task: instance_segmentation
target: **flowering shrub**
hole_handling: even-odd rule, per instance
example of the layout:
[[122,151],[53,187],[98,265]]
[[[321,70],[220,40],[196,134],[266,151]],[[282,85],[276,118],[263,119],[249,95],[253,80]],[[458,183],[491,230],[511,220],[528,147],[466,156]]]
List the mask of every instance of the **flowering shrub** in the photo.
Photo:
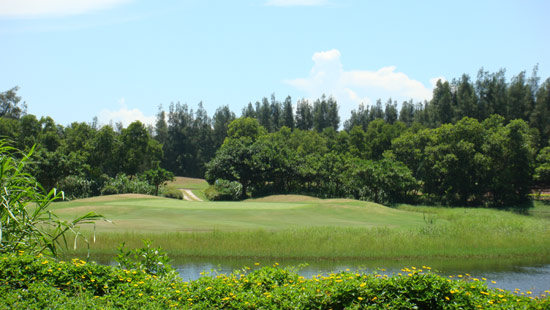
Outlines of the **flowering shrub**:
[[208,275],[191,282],[185,282],[180,279],[147,274],[144,270],[125,270],[110,266],[104,266],[75,259],[69,262],[59,262],[39,256],[30,256],[23,253],[0,255],[0,308],[24,309],[45,308],[68,309],[82,308],[168,309],[174,308],[193,309],[376,309],[384,308],[399,309],[550,309],[550,300],[547,296],[531,297],[520,293],[488,288],[485,281],[465,276],[459,280],[449,279],[430,272],[429,268],[404,268],[402,273],[391,276],[350,272],[342,272],[306,279],[289,270],[275,266],[262,268],[252,271],[247,268],[229,275]]

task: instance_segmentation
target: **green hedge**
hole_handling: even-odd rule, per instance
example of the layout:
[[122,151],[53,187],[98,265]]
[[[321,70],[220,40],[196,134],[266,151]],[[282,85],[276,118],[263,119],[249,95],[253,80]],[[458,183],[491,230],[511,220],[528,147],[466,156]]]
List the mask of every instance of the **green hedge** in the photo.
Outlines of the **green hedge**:
[[427,266],[422,269],[405,268],[401,274],[390,277],[374,273],[370,274],[347,272],[338,273],[306,279],[291,270],[277,267],[265,267],[252,271],[248,267],[229,275],[206,275],[194,281],[184,282],[175,274],[159,277],[135,270],[123,270],[115,267],[86,263],[78,259],[67,262],[59,262],[43,257],[34,257],[20,253],[0,256],[0,309],[43,309],[47,308],[64,309],[86,308],[163,309],[181,308],[188,309],[211,309],[215,308],[236,309],[377,309],[381,308],[404,309],[516,309],[550,309],[550,299],[546,297],[529,297],[497,289],[489,289],[484,281],[476,279],[450,280],[429,271]]

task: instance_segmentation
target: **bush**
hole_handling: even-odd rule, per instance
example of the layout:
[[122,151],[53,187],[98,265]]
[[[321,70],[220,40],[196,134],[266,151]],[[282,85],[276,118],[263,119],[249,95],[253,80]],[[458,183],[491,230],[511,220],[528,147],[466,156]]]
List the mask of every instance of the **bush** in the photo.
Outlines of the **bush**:
[[118,194],[131,193],[142,194],[146,194],[151,195],[155,193],[155,186],[151,185],[146,181],[138,178],[134,176],[128,176],[124,174],[120,174],[113,178],[109,179],[104,185],[101,191],[102,195]]
[[86,179],[80,176],[72,175],[66,177],[58,183],[58,189],[64,191],[66,197],[70,199],[86,198],[93,196],[92,191],[92,181]]
[[214,184],[208,187],[205,191],[205,195],[208,200],[215,201],[235,201],[240,200],[242,189],[242,185],[238,182],[219,179],[214,182]]
[[113,185],[107,184],[106,186],[105,184],[101,191],[101,195],[112,195],[119,194],[118,188]]
[[174,273],[174,269],[168,264],[170,260],[166,252],[160,248],[153,248],[151,240],[143,240],[144,247],[131,250],[125,250],[124,248],[125,244],[123,243],[118,247],[119,253],[115,259],[119,264],[122,269],[133,269],[143,271],[149,274],[164,276]]
[[182,200],[183,198],[183,193],[179,189],[172,187],[166,187],[160,192],[162,192],[162,196],[164,197]]

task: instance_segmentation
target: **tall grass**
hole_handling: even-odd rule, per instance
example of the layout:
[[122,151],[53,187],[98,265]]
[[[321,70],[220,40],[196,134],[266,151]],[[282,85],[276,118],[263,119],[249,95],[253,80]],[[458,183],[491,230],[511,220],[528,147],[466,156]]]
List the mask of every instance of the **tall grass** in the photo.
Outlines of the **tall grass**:
[[[410,211],[414,212],[400,220],[405,221],[420,214],[424,220],[421,224],[386,227],[382,226],[364,227],[325,225],[294,228],[287,226],[276,226],[276,229],[254,228],[246,230],[198,230],[186,232],[149,231],[113,232],[98,233],[96,243],[91,245],[92,253],[103,254],[114,254],[119,244],[124,241],[130,247],[140,247],[143,239],[153,240],[154,244],[166,249],[171,256],[240,258],[249,257],[267,258],[350,259],[425,258],[505,257],[550,256],[550,222],[545,215],[550,210],[550,206],[536,203],[534,215],[521,215],[513,212],[490,209],[458,208],[400,205],[395,212]],[[329,210],[333,217],[338,212],[351,212],[347,206]],[[324,208],[318,208],[314,210],[321,213]],[[317,219],[313,213],[309,220]],[[235,221],[243,218],[236,216]]]
[[96,243],[91,246],[93,253],[112,254],[119,243],[125,241],[129,247],[139,247],[142,239],[150,239],[168,251],[169,255],[182,256],[219,257],[251,257],[336,259],[340,258],[375,259],[388,258],[469,257],[473,256],[484,257],[539,255],[550,255],[550,230],[548,226],[531,223],[527,225],[519,221],[493,223],[486,227],[480,224],[484,220],[473,218],[472,224],[462,221],[440,224],[431,224],[415,229],[316,227],[275,231],[262,230],[161,233],[114,233],[98,234]]

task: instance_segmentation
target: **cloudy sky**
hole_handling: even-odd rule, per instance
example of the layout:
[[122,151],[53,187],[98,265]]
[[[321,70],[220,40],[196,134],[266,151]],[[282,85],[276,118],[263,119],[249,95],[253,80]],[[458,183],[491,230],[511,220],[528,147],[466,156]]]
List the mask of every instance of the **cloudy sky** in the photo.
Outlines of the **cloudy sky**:
[[97,115],[102,123],[119,120],[127,124],[136,118],[151,123],[159,106],[179,101],[195,108],[201,100],[211,117],[217,107],[228,104],[239,116],[244,105],[275,93],[279,100],[291,94],[294,102],[301,98],[319,98],[323,93],[338,99],[342,121],[361,102],[367,104],[390,97],[398,101],[430,99],[434,83],[440,78],[451,80],[465,73],[474,78],[481,67],[491,72],[505,67],[508,79],[524,70],[529,73],[539,63],[539,77],[550,78],[550,18],[550,2],[544,0],[422,1],[318,0],[242,0],[238,1],[178,0],[149,1],[141,0],[0,0],[0,92],[19,85],[19,93],[28,106],[28,112],[40,116],[49,115],[64,126],[74,121],[90,122]]

